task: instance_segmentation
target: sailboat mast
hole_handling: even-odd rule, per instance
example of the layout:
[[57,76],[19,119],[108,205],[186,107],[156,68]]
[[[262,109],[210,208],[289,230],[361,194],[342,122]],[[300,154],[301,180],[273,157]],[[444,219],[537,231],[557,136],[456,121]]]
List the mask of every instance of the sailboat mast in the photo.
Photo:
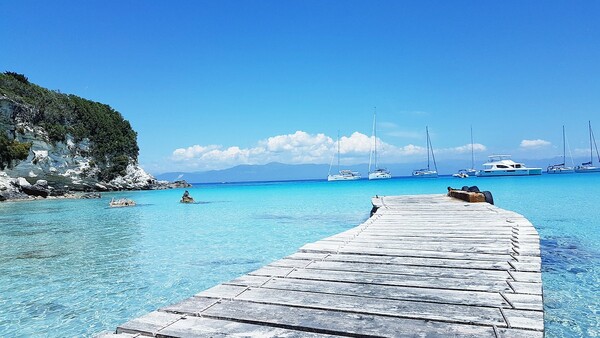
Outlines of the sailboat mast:
[[[376,142],[375,140],[374,148],[371,149],[369,160],[369,167],[368,171],[370,174],[371,170],[373,157],[373,152],[374,150],[376,154]],[[374,110],[373,122],[373,126],[372,135],[375,135],[375,116],[376,112]],[[376,161],[376,157],[375,160],[376,164],[377,163]],[[377,164],[376,165],[377,167]]]
[[600,161],[600,153],[599,153],[595,138],[593,132],[592,127],[591,129],[591,122],[589,122],[590,124],[589,126],[590,130],[591,139],[593,140],[594,146],[595,147],[598,159],[599,163]]
[[566,154],[565,137],[565,128],[563,124],[562,128],[563,134],[563,165],[567,164],[566,163]]
[[472,164],[471,169],[474,169],[474,146],[473,139],[472,124],[470,127],[471,145]]
[[590,165],[592,164],[593,158],[593,151],[592,136],[591,121],[588,121],[589,129],[590,147]]
[[374,151],[375,167],[376,171],[378,168],[378,164],[377,147],[377,143],[376,124],[376,106],[374,109],[373,132],[374,138]]
[[337,159],[338,173],[340,169],[340,142],[339,131],[338,129],[337,140]]
[[426,126],[426,130],[427,146],[427,162],[428,160],[427,167],[428,172],[430,169],[430,156],[429,152],[430,146],[430,142],[428,130],[428,126]]
[[427,136],[429,141],[429,145],[431,149],[431,154],[435,170],[436,174],[437,172],[437,166],[434,153],[432,144],[429,137],[429,135],[427,132]]

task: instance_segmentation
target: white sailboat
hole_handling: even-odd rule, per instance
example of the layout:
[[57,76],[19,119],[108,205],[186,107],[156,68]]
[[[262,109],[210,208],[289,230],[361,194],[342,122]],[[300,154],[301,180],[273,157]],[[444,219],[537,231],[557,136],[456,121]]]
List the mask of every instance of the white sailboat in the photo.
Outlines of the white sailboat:
[[[428,127],[426,126],[427,149],[427,168],[414,170],[412,174],[413,177],[432,178],[438,178],[437,166],[435,158],[428,131]],[[430,153],[433,160],[435,170],[431,170],[430,165]]]
[[337,143],[337,162],[338,174],[331,174],[331,170],[333,165],[333,162],[335,155],[332,158],[327,179],[329,181],[338,181],[357,180],[361,178],[361,175],[357,172],[349,170],[340,170],[340,143],[339,134],[338,132]]
[[[389,179],[392,177],[390,172],[384,168],[379,168],[378,163],[377,145],[376,122],[376,111],[374,111],[373,120],[373,130],[372,134],[373,142],[373,146],[370,153],[369,165],[368,174],[368,180]],[[372,165],[374,159],[374,166],[375,170],[372,172]]]
[[600,156],[591,125],[591,121],[588,121],[589,126],[590,146],[590,161],[583,163],[575,168],[575,172],[580,173],[585,173],[600,172],[600,167],[593,165],[593,148],[595,148],[598,159],[598,162],[600,162]]
[[471,168],[467,169],[462,169],[457,172],[457,173],[453,174],[453,177],[463,178],[467,178],[472,176],[476,176],[478,170],[474,168],[474,145],[473,138],[472,125],[470,129],[471,141],[471,153],[472,163]]
[[[575,171],[573,167],[571,166],[566,166],[566,145],[565,128],[563,124],[563,132],[562,136],[563,140],[563,159],[562,163],[548,166],[547,169],[547,173],[550,174],[559,174],[574,173]],[[571,160],[572,162],[572,157]]]

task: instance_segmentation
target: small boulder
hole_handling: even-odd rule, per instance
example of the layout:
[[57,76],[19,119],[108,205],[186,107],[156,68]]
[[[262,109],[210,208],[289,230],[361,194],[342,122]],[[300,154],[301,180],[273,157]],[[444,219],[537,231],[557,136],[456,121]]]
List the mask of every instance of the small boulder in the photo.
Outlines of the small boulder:
[[48,182],[47,180],[43,180],[39,179],[41,180],[37,180],[35,184],[37,186],[47,188],[48,186]]
[[26,194],[32,196],[34,196],[46,198],[49,194],[49,190],[38,186],[33,185],[29,185],[27,186],[21,186],[22,191]]
[[22,187],[31,186],[31,185],[25,178],[21,177],[20,176],[17,180],[18,185]]

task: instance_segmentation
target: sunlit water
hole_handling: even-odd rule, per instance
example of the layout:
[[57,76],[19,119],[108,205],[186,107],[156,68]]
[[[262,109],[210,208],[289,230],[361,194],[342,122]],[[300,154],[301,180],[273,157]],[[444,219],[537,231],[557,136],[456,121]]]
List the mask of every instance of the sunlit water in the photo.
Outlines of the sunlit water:
[[[483,190],[491,190],[497,205],[523,214],[536,226],[542,238],[543,272],[546,333],[548,337],[600,337],[600,174],[553,176],[456,179],[452,178],[422,179],[403,178],[385,181],[329,182],[320,181],[249,184],[198,185],[189,193],[202,203],[191,205],[177,203],[183,190],[133,192],[106,194],[100,200],[64,200],[0,203],[0,337],[25,336],[90,336],[105,330],[110,330],[130,319],[191,296],[197,292],[251,271],[294,252],[301,246],[358,225],[369,217],[370,196],[431,193],[445,193],[447,186],[477,185]],[[139,205],[132,208],[111,209],[106,206],[112,196],[133,198]]]

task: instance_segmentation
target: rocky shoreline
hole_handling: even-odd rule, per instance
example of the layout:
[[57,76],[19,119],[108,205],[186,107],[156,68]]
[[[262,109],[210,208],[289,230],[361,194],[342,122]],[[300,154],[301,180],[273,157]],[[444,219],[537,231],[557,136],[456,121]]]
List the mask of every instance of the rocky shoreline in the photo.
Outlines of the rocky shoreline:
[[49,185],[47,180],[39,179],[32,184],[26,178],[22,177],[13,178],[9,176],[4,172],[0,170],[0,202],[9,201],[28,201],[44,199],[60,199],[65,198],[78,199],[101,198],[101,192],[132,190],[160,190],[180,188],[188,188],[192,185],[183,180],[173,182],[163,181],[159,181],[142,170],[136,171],[138,174],[142,173],[143,180],[140,180],[140,175],[133,175],[120,176],[109,182],[96,183],[92,185],[66,185],[61,187]]

